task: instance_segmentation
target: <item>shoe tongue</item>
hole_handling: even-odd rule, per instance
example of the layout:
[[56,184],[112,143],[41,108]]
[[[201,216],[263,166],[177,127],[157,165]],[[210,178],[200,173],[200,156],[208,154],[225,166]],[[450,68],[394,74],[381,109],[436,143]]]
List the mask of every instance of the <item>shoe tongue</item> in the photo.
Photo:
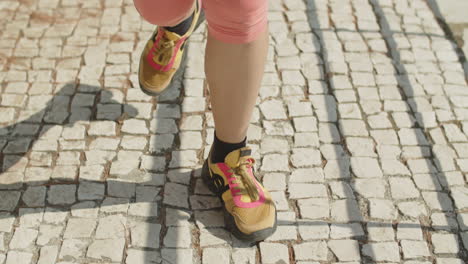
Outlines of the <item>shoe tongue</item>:
[[234,168],[238,166],[240,158],[245,156],[249,156],[251,155],[251,151],[250,147],[242,147],[244,148],[237,149],[229,153],[225,158],[225,162],[230,168]]
[[165,29],[165,34],[166,38],[172,41],[178,41],[181,37],[181,36],[174,32],[173,32],[166,30]]

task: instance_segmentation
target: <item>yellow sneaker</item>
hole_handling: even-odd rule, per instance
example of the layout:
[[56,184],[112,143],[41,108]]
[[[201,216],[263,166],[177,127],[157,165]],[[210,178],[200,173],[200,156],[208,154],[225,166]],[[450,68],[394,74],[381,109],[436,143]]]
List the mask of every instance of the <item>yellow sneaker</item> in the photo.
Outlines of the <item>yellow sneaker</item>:
[[226,226],[238,239],[248,241],[259,241],[263,240],[272,234],[276,229],[277,224],[276,209],[271,197],[269,193],[256,179],[253,166],[255,162],[254,158],[250,155],[252,150],[248,147],[243,147],[229,153],[225,158],[225,162],[217,163],[211,163],[211,152],[205,161],[202,170],[202,177],[205,183],[212,192],[218,195],[224,205],[225,219]]
[[185,34],[181,36],[176,33],[165,30],[164,27],[157,27],[151,38],[148,41],[143,51],[140,59],[139,74],[139,81],[142,91],[151,96],[157,96],[167,88],[171,83],[176,73],[180,72],[180,68],[181,64],[185,59],[184,53],[186,41],[204,20],[204,16],[201,10],[200,1],[197,0],[195,11],[191,25],[189,29]]

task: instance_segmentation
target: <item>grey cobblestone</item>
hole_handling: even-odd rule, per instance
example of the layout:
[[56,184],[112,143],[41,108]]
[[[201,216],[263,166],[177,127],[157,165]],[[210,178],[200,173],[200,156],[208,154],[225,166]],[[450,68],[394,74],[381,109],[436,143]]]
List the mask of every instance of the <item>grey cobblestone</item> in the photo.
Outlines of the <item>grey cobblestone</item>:
[[163,202],[171,205],[188,208],[188,191],[187,187],[184,186],[179,184],[171,183],[167,183],[165,187],[165,194]]
[[52,204],[70,204],[74,203],[76,199],[75,198],[76,186],[74,185],[53,185],[55,186],[51,186],[48,192],[47,197],[47,201]]

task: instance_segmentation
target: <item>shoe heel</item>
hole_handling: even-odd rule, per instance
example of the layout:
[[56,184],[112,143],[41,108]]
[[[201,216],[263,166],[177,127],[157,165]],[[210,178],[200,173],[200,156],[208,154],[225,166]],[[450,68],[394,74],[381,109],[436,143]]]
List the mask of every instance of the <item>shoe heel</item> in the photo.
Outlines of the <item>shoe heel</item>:
[[213,183],[210,179],[210,174],[208,166],[208,162],[206,160],[202,168],[201,176],[203,181],[210,191],[215,194],[218,193],[215,191],[217,191]]

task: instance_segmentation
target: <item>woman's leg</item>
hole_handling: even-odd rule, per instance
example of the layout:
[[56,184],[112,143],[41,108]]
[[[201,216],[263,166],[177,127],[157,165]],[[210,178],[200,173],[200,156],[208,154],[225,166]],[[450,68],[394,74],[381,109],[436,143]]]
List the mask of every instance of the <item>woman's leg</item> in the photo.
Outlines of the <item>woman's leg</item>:
[[205,61],[205,69],[207,80],[210,90],[212,108],[216,131],[216,136],[221,140],[228,143],[239,143],[245,138],[262,80],[268,47],[267,9],[268,5],[266,0],[217,1],[206,0],[204,4],[208,23],[208,37]]
[[223,141],[231,143],[236,143],[241,141],[245,138],[251,117],[258,95],[263,75],[265,62],[268,48],[268,31],[264,30],[253,42],[239,44],[225,43],[215,38],[209,33],[208,38],[206,52],[206,63],[205,70],[210,90],[211,102],[217,137]]

